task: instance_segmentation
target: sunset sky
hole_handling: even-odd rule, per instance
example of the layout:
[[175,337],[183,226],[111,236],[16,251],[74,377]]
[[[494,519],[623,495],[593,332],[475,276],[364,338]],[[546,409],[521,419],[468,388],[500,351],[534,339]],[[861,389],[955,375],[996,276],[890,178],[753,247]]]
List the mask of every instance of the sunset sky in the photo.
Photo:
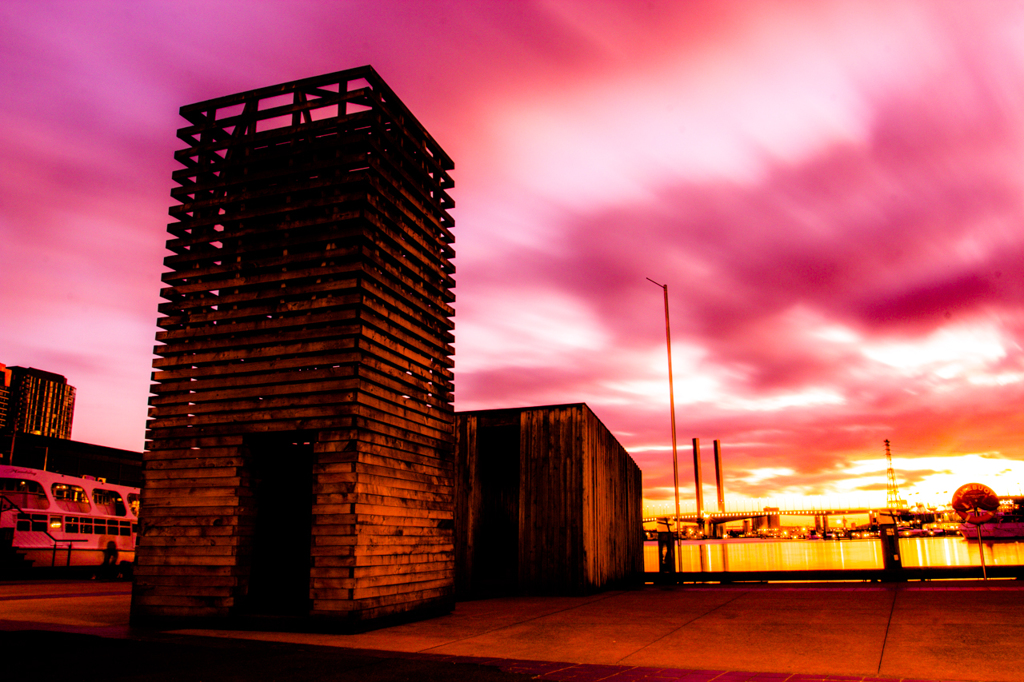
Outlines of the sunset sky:
[[722,440],[727,494],[736,505],[799,500],[885,502],[884,440],[889,438],[902,492],[911,503],[945,503],[959,484],[975,481],[1018,495],[1024,478],[1024,2],[726,2],[543,1],[525,2],[267,1],[69,2],[6,0],[0,14],[0,362],[61,373],[78,389],[73,439],[127,449],[142,450],[157,308],[182,104],[366,64],[372,64],[455,161],[456,410],[587,402],[643,469],[646,502],[655,510],[671,497],[672,477],[663,296],[646,277],[669,284],[682,494],[693,505],[691,438],[702,439],[705,480],[714,480],[711,440]]

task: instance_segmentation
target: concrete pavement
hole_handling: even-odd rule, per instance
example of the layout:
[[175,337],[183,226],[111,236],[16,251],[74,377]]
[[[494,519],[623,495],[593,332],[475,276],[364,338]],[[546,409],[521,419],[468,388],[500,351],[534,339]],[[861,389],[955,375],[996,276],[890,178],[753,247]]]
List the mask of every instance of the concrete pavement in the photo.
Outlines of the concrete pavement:
[[362,665],[367,660],[420,666],[419,678],[428,670],[466,680],[473,675],[450,667],[468,665],[472,671],[566,680],[700,680],[737,681],[910,679],[1019,682],[1024,675],[1024,583],[1001,580],[886,584],[850,583],[646,587],[582,597],[516,597],[460,602],[450,615],[354,635],[236,631],[205,629],[155,633],[130,632],[127,625],[130,586],[124,583],[0,584],[0,631],[54,630],[138,641],[140,637],[165,646],[218,646],[234,652],[260,645],[287,652],[299,646],[310,656],[343,657],[342,665]]

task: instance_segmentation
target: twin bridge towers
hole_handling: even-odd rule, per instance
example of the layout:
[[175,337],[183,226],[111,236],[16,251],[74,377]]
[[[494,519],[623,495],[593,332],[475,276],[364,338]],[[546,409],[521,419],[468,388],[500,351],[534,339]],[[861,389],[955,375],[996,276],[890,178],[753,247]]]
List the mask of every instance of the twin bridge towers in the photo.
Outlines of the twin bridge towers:
[[[704,513],[703,484],[699,438],[693,438],[693,452],[696,495],[696,516],[702,518]],[[724,491],[721,464],[721,442],[717,439],[713,441],[718,512],[725,513]]]
[[[713,440],[716,488],[717,492],[717,511],[710,511],[705,508],[703,490],[703,480],[699,438],[692,438],[696,501],[696,511],[690,514],[678,513],[678,522],[699,524],[705,536],[720,536],[720,530],[727,522],[751,519],[755,528],[781,528],[780,516],[814,516],[816,529],[828,530],[830,516],[863,513],[872,514],[879,510],[866,508],[789,509],[783,511],[776,507],[766,507],[760,511],[740,511],[726,512],[721,460],[721,441]],[[673,526],[675,519],[671,515],[644,517],[643,523],[654,523],[667,524],[674,530],[679,530]],[[678,476],[675,483],[678,489]]]
[[[717,513],[705,511],[703,492],[703,481],[699,438],[693,438],[693,456],[696,497],[696,510],[694,514],[685,515],[677,512],[679,522],[699,523],[703,526],[744,518],[750,518],[750,514],[737,516],[725,514],[725,503],[721,461],[721,442],[717,439],[713,441],[716,485],[717,493]],[[665,517],[644,519],[645,522],[665,521]],[[675,485],[678,511],[678,476],[676,476]]]
[[725,507],[721,460],[721,444],[719,440],[714,440],[714,454],[717,497],[717,511],[710,511],[705,508],[703,493],[703,481],[699,438],[692,438],[696,502],[696,512],[685,515],[679,511],[678,498],[678,471],[674,452],[673,459],[675,474],[676,513],[675,518],[669,515],[647,517],[643,519],[644,523],[669,523],[674,521],[699,524],[705,535],[719,535],[718,530],[727,522],[751,519],[755,528],[780,528],[780,516],[814,516],[815,527],[827,531],[829,524],[829,517],[850,514],[869,514],[874,524],[875,515],[884,510],[907,510],[907,503],[900,498],[893,467],[889,441],[885,441],[888,470],[888,497],[886,507],[839,507],[792,509],[781,510],[777,507],[767,507],[759,511],[740,511],[726,512]]
[[[696,511],[692,514],[678,513],[678,522],[698,523],[706,536],[718,535],[718,529],[727,522],[751,518],[759,528],[765,526],[776,528],[780,526],[779,512],[778,508],[767,508],[761,512],[741,512],[727,513],[725,509],[724,488],[721,461],[721,441],[713,440],[716,490],[717,494],[717,511],[709,511],[705,509],[703,490],[703,479],[699,438],[693,438],[693,457],[696,498]],[[645,518],[644,522],[654,522],[667,523],[673,520],[670,516]],[[676,477],[676,485],[678,488],[678,477]],[[678,500],[678,489],[676,495]]]

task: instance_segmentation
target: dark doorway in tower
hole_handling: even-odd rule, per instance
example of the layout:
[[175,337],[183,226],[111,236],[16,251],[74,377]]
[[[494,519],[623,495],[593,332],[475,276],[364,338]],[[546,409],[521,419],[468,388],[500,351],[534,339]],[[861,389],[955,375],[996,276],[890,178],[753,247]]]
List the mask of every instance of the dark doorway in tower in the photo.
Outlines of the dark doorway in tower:
[[256,615],[306,615],[311,609],[310,584],[313,484],[313,434],[299,432],[284,434],[259,434],[245,438],[249,454],[254,510],[253,541],[248,595],[245,611]]
[[483,493],[480,511],[481,516],[475,541],[476,559],[473,590],[480,595],[512,594],[517,590],[519,565],[520,491],[520,428],[519,414],[482,419],[477,435],[479,452],[478,467],[480,489]]

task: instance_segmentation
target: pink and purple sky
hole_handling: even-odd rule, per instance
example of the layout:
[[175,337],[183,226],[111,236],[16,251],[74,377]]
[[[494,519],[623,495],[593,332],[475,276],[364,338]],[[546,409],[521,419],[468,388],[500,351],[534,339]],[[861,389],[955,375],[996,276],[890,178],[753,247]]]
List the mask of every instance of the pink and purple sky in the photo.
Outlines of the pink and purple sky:
[[586,401],[642,467],[649,510],[668,509],[672,480],[662,291],[645,278],[669,284],[683,505],[693,509],[691,437],[702,438],[706,480],[713,480],[711,440],[721,439],[730,505],[885,502],[884,439],[889,439],[903,494],[912,503],[946,503],[956,486],[973,480],[1018,495],[1024,477],[1024,2],[797,2],[659,1],[329,2],[6,0],[0,7],[0,362],[62,373],[78,389],[73,439],[141,451],[157,308],[181,104],[371,63],[456,161],[456,410]]

